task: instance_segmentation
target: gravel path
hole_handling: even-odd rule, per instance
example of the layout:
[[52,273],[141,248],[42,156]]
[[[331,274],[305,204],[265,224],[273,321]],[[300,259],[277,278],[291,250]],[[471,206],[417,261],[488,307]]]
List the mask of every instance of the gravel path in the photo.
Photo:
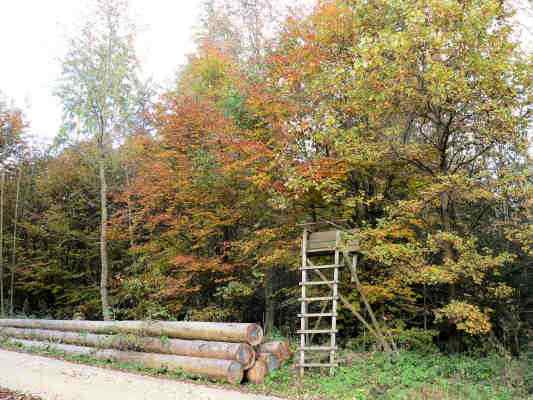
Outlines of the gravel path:
[[2,388],[0,388],[0,400],[42,400],[38,398],[33,396],[26,395],[19,393],[15,393],[12,391]]
[[16,391],[28,393],[38,396],[45,400],[180,400],[280,400],[273,397],[260,396],[233,391],[174,381],[143,376],[117,371],[82,365],[39,356],[0,350],[0,386]]

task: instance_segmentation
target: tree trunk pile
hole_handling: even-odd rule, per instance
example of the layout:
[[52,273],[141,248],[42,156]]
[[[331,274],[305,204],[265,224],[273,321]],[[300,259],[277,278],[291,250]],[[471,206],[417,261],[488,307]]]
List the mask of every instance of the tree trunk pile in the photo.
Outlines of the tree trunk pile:
[[263,332],[260,326],[254,324],[234,323],[139,321],[101,321],[6,319],[0,319],[0,336],[7,337],[11,342],[26,346],[60,352],[69,355],[84,355],[98,359],[138,364],[149,368],[179,370],[189,374],[204,376],[213,380],[240,383],[244,377],[251,383],[262,383],[269,372],[278,368],[282,362],[290,358],[289,346],[283,342],[263,343]]
[[21,319],[2,319],[0,323],[0,327],[11,327],[37,329],[49,329],[53,330],[110,334],[134,334],[144,336],[163,336],[172,338],[206,340],[210,341],[214,340],[226,342],[247,343],[253,346],[261,344],[263,339],[263,332],[260,326],[250,323],[222,323],[181,321],[177,322],[163,321],[91,321],[69,320],[43,320]]

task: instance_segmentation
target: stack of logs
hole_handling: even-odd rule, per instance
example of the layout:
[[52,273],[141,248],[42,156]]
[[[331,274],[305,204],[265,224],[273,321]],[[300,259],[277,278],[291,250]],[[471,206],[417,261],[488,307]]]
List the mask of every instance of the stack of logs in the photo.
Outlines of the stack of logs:
[[251,383],[262,383],[268,372],[277,369],[282,362],[290,358],[289,346],[284,342],[279,341],[263,343],[263,331],[259,325],[247,323],[233,323],[141,321],[105,321],[0,319],[0,335],[9,338],[10,342],[27,347],[55,350],[70,355],[86,355],[97,359],[136,363],[149,368],[179,370],[191,374],[234,383],[241,383],[244,378]]

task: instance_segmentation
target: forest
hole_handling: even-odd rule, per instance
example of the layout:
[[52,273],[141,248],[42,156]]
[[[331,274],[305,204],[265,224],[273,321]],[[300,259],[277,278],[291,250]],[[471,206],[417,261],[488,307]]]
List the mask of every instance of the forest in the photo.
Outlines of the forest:
[[[482,346],[502,347],[512,354],[520,354],[533,328],[533,256],[531,140],[533,60],[516,39],[512,6],[498,0],[326,0],[285,9],[272,0],[207,0],[195,34],[196,48],[168,87],[161,88],[142,78],[140,62],[135,52],[136,28],[128,21],[125,1],[98,0],[97,10],[70,40],[55,93],[64,109],[63,125],[51,147],[35,147],[26,132],[31,123],[5,92],[0,103],[0,311],[2,315],[62,319],[237,321],[261,323],[268,333],[292,337],[298,326],[302,224],[313,222],[355,230],[360,249],[358,269],[362,290],[384,331],[405,348],[435,344],[445,351],[463,351]],[[339,307],[339,338],[343,344],[370,348],[375,345],[348,307]],[[347,274],[341,274],[340,291],[357,311],[365,313],[360,292]]]

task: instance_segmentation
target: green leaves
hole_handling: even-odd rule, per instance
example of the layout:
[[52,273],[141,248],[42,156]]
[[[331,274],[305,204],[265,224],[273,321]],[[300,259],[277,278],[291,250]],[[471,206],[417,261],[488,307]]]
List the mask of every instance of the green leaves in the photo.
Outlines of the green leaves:
[[138,103],[142,98],[143,89],[138,77],[139,69],[133,42],[134,30],[127,19],[125,3],[120,0],[106,0],[100,2],[94,14],[81,28],[79,34],[71,39],[69,49],[62,62],[62,76],[55,93],[64,105],[64,127],[72,134],[83,134],[90,138],[95,137],[108,141],[112,131],[123,135],[134,123],[133,114],[137,111]]

